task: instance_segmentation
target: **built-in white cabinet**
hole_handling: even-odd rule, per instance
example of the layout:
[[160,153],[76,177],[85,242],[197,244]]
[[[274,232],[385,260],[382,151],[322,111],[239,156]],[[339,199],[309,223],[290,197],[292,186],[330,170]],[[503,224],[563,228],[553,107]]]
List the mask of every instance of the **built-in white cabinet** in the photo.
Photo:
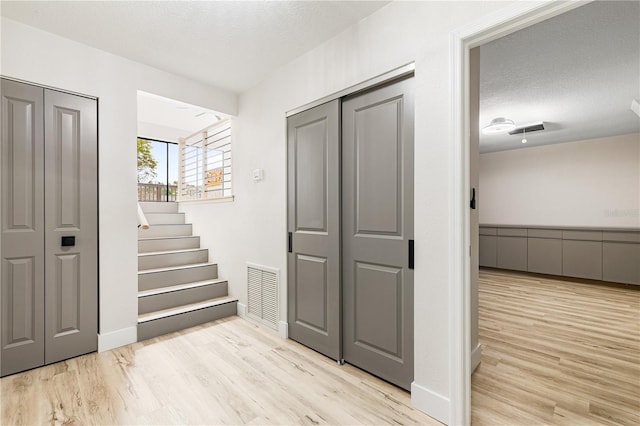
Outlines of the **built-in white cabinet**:
[[480,266],[597,280],[630,284],[640,284],[640,229],[613,230],[586,228],[579,229],[530,227],[518,226],[481,225],[479,240],[479,260]]

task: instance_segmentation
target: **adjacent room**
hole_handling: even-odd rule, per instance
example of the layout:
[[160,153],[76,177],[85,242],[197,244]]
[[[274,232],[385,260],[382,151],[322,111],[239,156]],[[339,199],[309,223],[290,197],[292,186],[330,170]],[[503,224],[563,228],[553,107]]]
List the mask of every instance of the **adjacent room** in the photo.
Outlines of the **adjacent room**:
[[475,361],[480,363],[472,379],[472,421],[481,424],[506,423],[516,415],[524,423],[553,423],[569,419],[576,423],[634,424],[638,419],[640,341],[638,337],[640,318],[640,236],[636,229],[640,215],[640,123],[635,95],[640,89],[638,66],[640,59],[639,3],[610,4],[595,2],[480,46],[477,64],[479,92],[479,151],[474,158],[477,163],[476,199],[479,249],[478,305],[479,344]]

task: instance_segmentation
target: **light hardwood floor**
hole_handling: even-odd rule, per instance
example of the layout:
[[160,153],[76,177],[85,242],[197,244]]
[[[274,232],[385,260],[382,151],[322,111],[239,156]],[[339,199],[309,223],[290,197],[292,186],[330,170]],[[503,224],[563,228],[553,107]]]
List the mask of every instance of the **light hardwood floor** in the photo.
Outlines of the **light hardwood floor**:
[[640,287],[611,285],[581,280],[563,279],[493,270],[482,270],[480,274],[479,299],[480,342],[483,347],[482,362],[472,377],[472,421],[474,425],[531,425],[548,424],[571,425],[640,425]]
[[392,424],[413,424],[440,425],[437,421],[411,407],[409,393],[348,365],[338,366],[334,361],[290,340],[284,340],[273,333],[237,317],[222,320],[102,353],[95,353],[1,379],[1,402],[0,425],[74,424]]

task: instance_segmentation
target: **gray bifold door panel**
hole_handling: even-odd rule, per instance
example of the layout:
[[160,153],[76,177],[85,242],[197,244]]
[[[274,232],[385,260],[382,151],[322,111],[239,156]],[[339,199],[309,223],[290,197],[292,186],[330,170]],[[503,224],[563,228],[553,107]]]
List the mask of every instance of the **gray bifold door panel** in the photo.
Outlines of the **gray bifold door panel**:
[[413,378],[413,272],[409,254],[413,246],[413,79],[409,78],[369,90],[363,93],[321,105],[288,118],[288,313],[289,337],[337,360],[342,359],[408,390]]
[[2,347],[0,375],[4,376],[97,350],[97,106],[94,100],[26,84],[2,79],[2,206],[1,210],[2,234],[1,253],[2,263],[1,286],[1,341]]

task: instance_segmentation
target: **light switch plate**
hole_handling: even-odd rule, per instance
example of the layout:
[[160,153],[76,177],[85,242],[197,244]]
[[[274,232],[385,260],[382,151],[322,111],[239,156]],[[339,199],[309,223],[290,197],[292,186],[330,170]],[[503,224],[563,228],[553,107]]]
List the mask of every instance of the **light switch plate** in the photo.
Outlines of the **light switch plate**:
[[264,176],[264,170],[262,169],[254,169],[252,172],[253,176],[253,180],[257,182],[263,180]]

